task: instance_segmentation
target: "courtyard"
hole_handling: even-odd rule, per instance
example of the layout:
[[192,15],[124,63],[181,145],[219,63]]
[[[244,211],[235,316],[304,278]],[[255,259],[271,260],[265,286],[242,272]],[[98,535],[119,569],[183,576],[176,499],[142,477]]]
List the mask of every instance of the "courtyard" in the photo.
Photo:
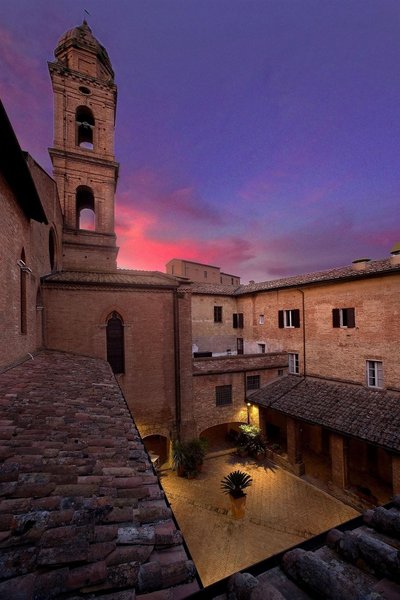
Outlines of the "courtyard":
[[[197,568],[202,584],[206,586],[250,565],[286,549],[358,515],[357,511],[299,478],[279,468],[265,460],[259,463],[249,458],[240,458],[235,454],[225,454],[221,456],[209,457],[205,460],[202,471],[196,479],[179,478],[174,471],[166,470],[161,473],[161,482]],[[224,476],[237,469],[248,472],[254,480],[252,486],[248,489],[246,515],[244,519],[236,521],[230,516],[229,499],[220,489],[220,481]]]

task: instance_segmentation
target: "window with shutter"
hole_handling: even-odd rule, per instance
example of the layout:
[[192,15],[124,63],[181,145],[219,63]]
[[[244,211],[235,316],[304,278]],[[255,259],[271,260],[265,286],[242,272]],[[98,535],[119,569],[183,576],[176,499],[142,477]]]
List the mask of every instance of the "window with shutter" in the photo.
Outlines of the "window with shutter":
[[278,324],[279,328],[300,328],[300,309],[291,309],[289,310],[282,310],[278,311]]
[[334,328],[355,328],[355,308],[341,308],[339,309],[332,309],[332,320]]
[[242,355],[244,352],[244,347],[243,338],[237,338],[237,353],[238,355]]
[[115,374],[125,373],[124,364],[124,328],[122,319],[118,313],[114,312],[108,317],[106,331],[107,345],[107,360],[110,364],[112,369]]
[[223,322],[222,321],[222,306],[214,306],[214,322],[219,323]]
[[243,328],[244,324],[244,322],[243,313],[234,313],[233,316],[233,328]]

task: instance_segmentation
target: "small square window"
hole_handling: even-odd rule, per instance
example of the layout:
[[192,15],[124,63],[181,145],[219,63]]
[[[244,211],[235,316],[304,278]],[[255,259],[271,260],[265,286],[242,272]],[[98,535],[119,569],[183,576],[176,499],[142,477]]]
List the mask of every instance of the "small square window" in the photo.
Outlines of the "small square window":
[[379,388],[383,387],[383,361],[367,360],[366,365],[367,383],[369,387]]
[[259,343],[258,345],[259,353],[265,353],[266,347],[267,346],[263,343]]
[[299,354],[297,353],[288,353],[288,357],[289,363],[288,368],[289,366],[289,373],[294,374],[299,374]]
[[228,405],[232,404],[232,386],[230,385],[224,385],[220,386],[216,386],[215,390],[216,392],[216,406],[221,406]]
[[246,379],[246,387],[247,391],[254,390],[256,390],[260,388],[260,376],[258,375],[248,375]]
[[278,377],[282,377],[284,373],[284,370],[282,369],[278,369]]

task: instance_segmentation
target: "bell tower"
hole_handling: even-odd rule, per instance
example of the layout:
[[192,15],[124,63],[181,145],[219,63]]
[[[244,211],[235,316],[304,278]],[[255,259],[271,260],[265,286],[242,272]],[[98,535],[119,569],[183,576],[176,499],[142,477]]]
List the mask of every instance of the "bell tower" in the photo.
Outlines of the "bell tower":
[[49,150],[64,218],[63,243],[63,270],[106,271],[115,270],[118,250],[114,228],[114,200],[119,166],[114,157],[114,133],[117,93],[112,66],[106,51],[93,35],[87,22],[83,21],[82,25],[70,30],[61,37],[55,50],[55,62],[48,63],[54,96],[54,144]]

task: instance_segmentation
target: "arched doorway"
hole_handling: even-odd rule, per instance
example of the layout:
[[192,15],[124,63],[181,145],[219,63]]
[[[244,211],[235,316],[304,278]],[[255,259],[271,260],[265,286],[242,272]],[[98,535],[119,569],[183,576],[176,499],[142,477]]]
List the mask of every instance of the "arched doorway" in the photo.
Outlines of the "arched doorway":
[[236,443],[239,431],[239,426],[243,423],[239,422],[230,422],[213,426],[201,432],[200,437],[207,440],[208,444],[208,452],[215,452],[233,449],[237,447],[237,443]]
[[150,435],[143,438],[143,442],[146,449],[149,454],[154,466],[159,467],[163,465],[168,462],[169,458],[169,443],[168,438],[162,435],[154,434],[156,435]]

